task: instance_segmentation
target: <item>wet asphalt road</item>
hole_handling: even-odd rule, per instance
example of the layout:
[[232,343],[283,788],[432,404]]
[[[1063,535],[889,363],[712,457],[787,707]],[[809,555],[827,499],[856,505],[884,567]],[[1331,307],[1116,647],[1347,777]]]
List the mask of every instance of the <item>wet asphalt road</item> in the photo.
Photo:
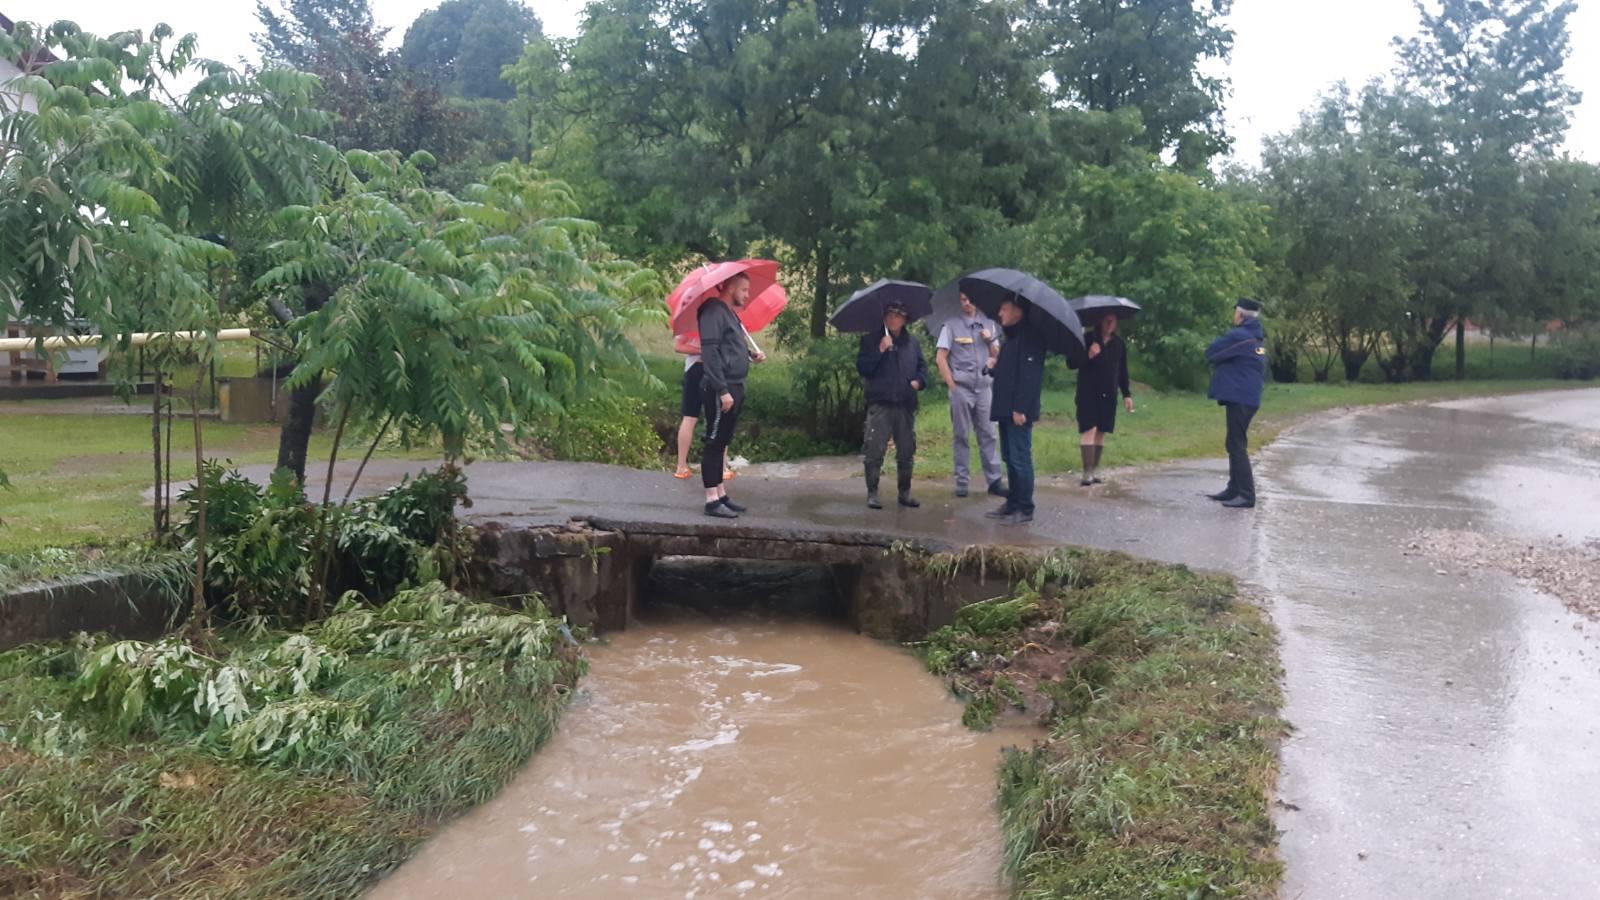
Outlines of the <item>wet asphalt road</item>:
[[1287,703],[1283,714],[1295,729],[1283,748],[1278,814],[1287,898],[1600,898],[1600,642],[1600,623],[1585,623],[1557,601],[1497,574],[1463,576],[1459,566],[1405,552],[1421,529],[1465,529],[1531,542],[1600,539],[1600,390],[1585,390],[1357,412],[1300,426],[1260,455],[1267,499],[1257,510],[1256,545],[1247,577],[1265,588],[1281,633]]
[[[1227,511],[1200,497],[1226,480],[1222,460],[1201,461],[1116,474],[1111,485],[1085,490],[1068,481],[1040,482],[1037,521],[1028,531],[1000,528],[982,517],[990,498],[954,499],[945,485],[918,481],[923,510],[866,510],[858,467],[850,460],[751,468],[729,487],[752,511],[740,526],[785,531],[868,531],[954,543],[1081,544],[1234,573],[1262,588],[1281,633],[1290,736],[1283,746],[1278,813],[1287,898],[1600,898],[1600,634],[1600,623],[1586,623],[1556,600],[1494,573],[1469,575],[1406,550],[1422,529],[1467,529],[1528,541],[1600,539],[1600,389],[1354,411],[1302,424],[1256,456],[1263,503],[1253,511]],[[656,473],[574,464],[480,463],[471,466],[472,519],[555,525],[580,516],[699,524],[699,485]],[[418,464],[373,462],[363,492],[381,489]]]

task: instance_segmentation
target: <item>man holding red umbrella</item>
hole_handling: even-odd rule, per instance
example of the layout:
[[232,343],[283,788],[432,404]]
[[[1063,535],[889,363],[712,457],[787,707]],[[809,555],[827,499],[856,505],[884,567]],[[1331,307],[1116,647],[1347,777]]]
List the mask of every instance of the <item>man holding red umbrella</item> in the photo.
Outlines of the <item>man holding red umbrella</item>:
[[701,471],[707,517],[734,519],[747,509],[727,497],[724,466],[727,448],[733,437],[743,405],[745,383],[754,356],[740,312],[750,303],[779,310],[787,299],[776,280],[778,264],[768,260],[741,260],[713,265],[703,271],[696,282],[683,291],[681,303],[673,313],[671,325],[676,336],[698,335],[703,369],[702,384],[707,433],[703,447]]

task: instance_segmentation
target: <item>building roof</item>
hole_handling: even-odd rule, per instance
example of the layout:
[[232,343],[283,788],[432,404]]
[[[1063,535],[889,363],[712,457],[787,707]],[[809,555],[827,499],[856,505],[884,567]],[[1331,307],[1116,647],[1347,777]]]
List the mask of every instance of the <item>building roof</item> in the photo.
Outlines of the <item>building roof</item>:
[[[60,61],[46,49],[39,48],[20,60],[11,60],[25,73],[35,73],[50,63]],[[0,12],[0,28],[8,34],[13,33],[15,25],[14,21]]]

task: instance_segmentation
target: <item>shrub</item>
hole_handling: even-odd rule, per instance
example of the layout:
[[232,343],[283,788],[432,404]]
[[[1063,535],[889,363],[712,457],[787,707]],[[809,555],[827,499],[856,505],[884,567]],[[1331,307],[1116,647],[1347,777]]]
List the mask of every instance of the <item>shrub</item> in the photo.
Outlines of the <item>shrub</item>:
[[536,427],[533,432],[533,440],[543,453],[560,460],[603,463],[635,467],[647,467],[659,464],[663,448],[662,439],[652,425],[645,400],[637,397],[612,396],[593,400],[582,405],[575,411]]
[[1600,376],[1600,325],[1561,331],[1553,340],[1550,352],[1554,371],[1560,378],[1589,380]]

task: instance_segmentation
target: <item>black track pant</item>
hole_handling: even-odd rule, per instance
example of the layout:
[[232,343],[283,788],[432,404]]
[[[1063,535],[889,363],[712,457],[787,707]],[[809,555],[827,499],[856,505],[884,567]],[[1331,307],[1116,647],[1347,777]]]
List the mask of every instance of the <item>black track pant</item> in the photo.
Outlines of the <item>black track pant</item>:
[[732,410],[722,411],[720,394],[708,385],[704,390],[704,420],[707,424],[707,431],[704,443],[701,464],[703,486],[708,489],[720,486],[724,479],[724,466],[725,454],[734,434],[743,405],[744,385],[729,385],[727,391],[734,399]]

